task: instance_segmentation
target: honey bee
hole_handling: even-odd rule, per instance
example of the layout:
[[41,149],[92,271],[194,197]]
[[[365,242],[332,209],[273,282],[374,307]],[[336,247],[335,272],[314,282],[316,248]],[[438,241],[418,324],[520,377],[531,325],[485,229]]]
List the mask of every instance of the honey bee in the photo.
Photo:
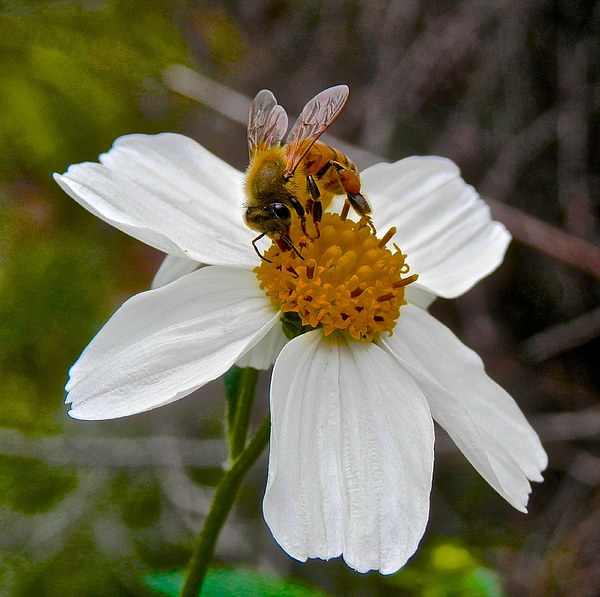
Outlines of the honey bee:
[[299,218],[303,233],[308,236],[306,230],[307,214],[311,217],[315,232],[314,238],[318,238],[323,205],[327,206],[333,197],[339,195],[346,195],[346,209],[350,206],[372,226],[370,205],[362,194],[359,174],[353,162],[342,152],[316,141],[338,116],[347,101],[349,90],[345,84],[323,90],[306,104],[283,144],[283,139],[288,129],[288,116],[269,89],[260,91],[253,100],[249,115],[247,135],[250,161],[246,176],[245,189],[247,197],[244,218],[247,225],[260,233],[252,242],[254,249],[261,259],[268,261],[258,250],[256,243],[265,236],[277,242],[282,250],[292,250],[302,258],[289,236],[293,213]]

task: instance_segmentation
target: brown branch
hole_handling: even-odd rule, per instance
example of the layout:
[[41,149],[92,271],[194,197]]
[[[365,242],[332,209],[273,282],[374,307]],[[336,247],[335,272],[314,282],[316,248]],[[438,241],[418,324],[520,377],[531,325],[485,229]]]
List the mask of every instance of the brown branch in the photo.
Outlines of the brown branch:
[[521,344],[521,351],[524,357],[531,362],[541,362],[551,357],[581,345],[600,335],[600,309],[596,309],[569,321],[548,328],[530,337]]
[[489,198],[485,196],[485,200],[490,206],[493,217],[504,224],[516,240],[596,277],[600,277],[600,248],[576,236],[572,235],[527,214],[520,210]]

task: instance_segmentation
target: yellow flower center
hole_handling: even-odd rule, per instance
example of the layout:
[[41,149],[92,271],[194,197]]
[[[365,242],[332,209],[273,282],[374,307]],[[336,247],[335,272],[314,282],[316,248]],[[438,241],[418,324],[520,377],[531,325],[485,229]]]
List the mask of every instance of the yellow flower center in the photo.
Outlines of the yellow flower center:
[[303,234],[300,223],[296,221],[291,225],[290,238],[302,256],[274,242],[264,255],[265,259],[254,271],[273,304],[284,313],[296,313],[304,326],[321,327],[327,336],[335,330],[347,331],[354,339],[372,342],[376,334],[392,331],[400,314],[400,307],[405,304],[404,288],[418,278],[416,274],[402,278],[410,270],[405,261],[406,257],[395,244],[393,252],[385,246],[396,231],[394,227],[379,240],[364,219],[357,223],[336,213],[325,213],[320,224],[320,235],[315,239]]

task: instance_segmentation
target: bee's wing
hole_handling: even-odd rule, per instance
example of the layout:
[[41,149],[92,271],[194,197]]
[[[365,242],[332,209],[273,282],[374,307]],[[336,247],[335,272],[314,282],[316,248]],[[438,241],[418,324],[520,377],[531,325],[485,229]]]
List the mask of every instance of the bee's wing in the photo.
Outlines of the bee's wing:
[[293,172],[314,143],[333,122],[342,110],[348,98],[349,90],[346,85],[339,85],[324,90],[306,104],[287,137],[285,155],[287,172]]
[[267,149],[280,144],[288,128],[288,120],[287,115],[282,106],[278,105],[275,97],[270,90],[260,90],[253,101],[250,109],[247,133],[250,158],[259,150]]

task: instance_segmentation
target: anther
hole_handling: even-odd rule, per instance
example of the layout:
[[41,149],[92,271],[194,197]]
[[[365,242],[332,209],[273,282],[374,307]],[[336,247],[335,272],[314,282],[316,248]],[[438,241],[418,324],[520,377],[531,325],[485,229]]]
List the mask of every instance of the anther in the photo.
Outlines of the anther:
[[306,272],[306,277],[309,279],[313,279],[314,275],[315,268],[316,262],[313,258],[307,263]]
[[391,227],[386,234],[382,237],[378,243],[378,248],[383,248],[392,237],[397,231],[396,227]]
[[299,276],[293,266],[288,266],[287,265],[286,270],[292,274],[294,278],[298,278]]
[[418,274],[412,274],[412,275],[394,282],[390,285],[394,288],[398,288],[406,286],[414,282],[418,279]]
[[364,283],[360,285],[350,293],[351,298],[356,298],[362,294],[365,290],[367,285]]
[[395,293],[391,291],[387,293],[378,297],[377,298],[376,300],[381,303],[382,302],[388,301],[395,297]]

